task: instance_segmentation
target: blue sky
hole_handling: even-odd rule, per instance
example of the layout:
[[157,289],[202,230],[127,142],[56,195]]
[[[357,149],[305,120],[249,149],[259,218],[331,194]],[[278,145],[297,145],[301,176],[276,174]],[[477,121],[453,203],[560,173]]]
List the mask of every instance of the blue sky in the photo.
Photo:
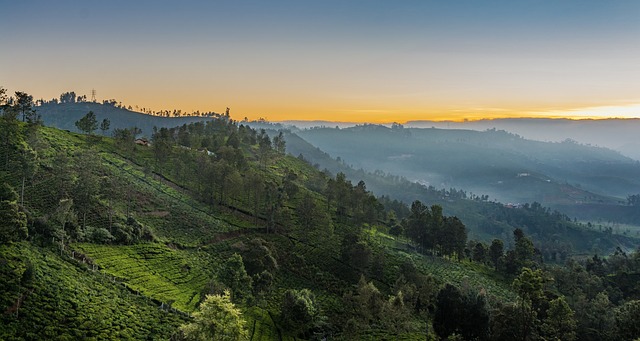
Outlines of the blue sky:
[[429,119],[548,115],[553,116],[634,115],[640,100],[640,1],[522,1],[203,1],[42,1],[0,2],[0,46],[0,87],[30,92],[37,98],[52,98],[67,90],[88,94],[95,87],[99,98],[115,98],[125,103],[159,109],[222,110],[229,105],[238,117],[281,119],[332,119],[375,122]]

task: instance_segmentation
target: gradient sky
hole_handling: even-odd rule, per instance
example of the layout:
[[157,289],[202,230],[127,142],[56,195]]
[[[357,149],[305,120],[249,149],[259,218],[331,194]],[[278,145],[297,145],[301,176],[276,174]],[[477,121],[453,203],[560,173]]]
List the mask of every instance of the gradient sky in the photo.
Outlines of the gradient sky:
[[235,119],[264,117],[270,120],[294,119],[380,122],[525,116],[601,116],[640,117],[640,1],[591,0],[417,1],[92,1],[0,1],[0,85],[11,91],[25,91],[37,98],[50,99],[67,90],[90,96],[91,89],[96,89],[98,100],[114,98],[126,104],[155,109],[174,109],[223,112],[229,106]]

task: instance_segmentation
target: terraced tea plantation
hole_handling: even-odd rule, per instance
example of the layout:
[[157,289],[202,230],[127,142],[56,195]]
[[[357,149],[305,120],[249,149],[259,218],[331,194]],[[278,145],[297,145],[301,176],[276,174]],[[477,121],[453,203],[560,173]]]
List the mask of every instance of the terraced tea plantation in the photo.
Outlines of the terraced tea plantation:
[[201,290],[210,279],[218,261],[205,252],[194,250],[180,250],[172,249],[162,244],[150,243],[127,246],[112,246],[93,244],[77,244],[72,247],[86,255],[105,273],[124,283],[133,290],[167,304],[172,303],[172,307],[185,312],[192,312],[199,301]]
[[137,296],[118,283],[114,283],[107,277],[91,270],[66,256],[62,257],[48,249],[34,247],[25,242],[17,244],[0,246],[0,274],[6,283],[20,283],[30,289],[12,284],[0,287],[3,307],[13,307],[1,315],[0,340],[23,339],[27,340],[44,339],[72,340],[85,339],[103,340],[108,339],[130,340],[153,339],[168,339],[180,324],[187,320],[179,315],[166,312],[158,308],[156,303],[142,296]]

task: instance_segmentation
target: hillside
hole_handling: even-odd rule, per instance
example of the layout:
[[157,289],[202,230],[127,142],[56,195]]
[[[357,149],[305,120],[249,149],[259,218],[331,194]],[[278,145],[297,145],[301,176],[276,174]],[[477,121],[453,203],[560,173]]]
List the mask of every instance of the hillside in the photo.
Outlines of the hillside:
[[106,133],[110,136],[114,129],[123,129],[135,127],[140,128],[142,136],[150,137],[153,131],[153,127],[166,128],[179,126],[195,122],[211,120],[213,118],[207,117],[199,117],[195,116],[191,117],[184,116],[178,117],[170,117],[154,116],[118,107],[114,105],[89,102],[77,102],[73,103],[45,103],[35,108],[45,124],[45,125],[76,132],[79,131],[74,123],[90,111],[94,112],[99,123],[104,119],[108,119],[111,123],[110,128]]
[[[371,172],[361,169],[354,169],[343,160],[337,161],[329,155],[306,141],[296,134],[290,133],[285,135],[288,143],[288,151],[293,155],[300,155],[306,160],[320,169],[324,169],[334,174],[342,172],[353,181],[365,181],[369,189],[378,195],[387,197],[385,204],[390,209],[394,209],[397,215],[403,218],[402,211],[390,200],[395,200],[406,203],[416,200],[439,205],[443,208],[445,214],[460,217],[469,229],[470,239],[490,240],[498,236],[504,240],[510,240],[510,232],[519,227],[529,233],[543,253],[546,260],[552,260],[548,256],[556,252],[569,252],[586,253],[596,250],[606,253],[611,252],[617,247],[630,250],[636,249],[637,241],[620,236],[609,236],[588,230],[587,226],[573,223],[569,217],[580,216],[581,211],[569,216],[540,207],[507,205],[490,201],[478,194],[474,195],[463,190],[451,189],[438,189],[413,182],[397,175],[380,171]],[[633,219],[636,211],[634,207],[615,205],[619,208],[617,220],[626,217]],[[591,215],[586,217],[595,221],[599,215],[610,210],[610,205],[601,205],[600,210],[589,211]],[[572,205],[564,208],[582,207],[586,210],[593,206],[582,205],[578,206]],[[628,237],[639,238],[640,235],[628,233]],[[610,219],[617,221],[611,214]]]
[[551,206],[558,204],[595,203],[615,204],[626,201],[627,196],[640,191],[639,175],[640,164],[608,149],[582,145],[569,141],[554,143],[526,140],[517,135],[495,130],[482,132],[463,130],[388,128],[382,126],[366,125],[344,129],[319,128],[297,132],[301,137],[333,156],[342,158],[355,168],[362,168],[372,171],[377,170],[406,177],[411,180],[439,188],[461,188],[479,194],[487,194],[501,202],[522,203],[536,201]]
[[[286,339],[420,339],[451,335],[442,318],[454,299],[457,310],[478,317],[455,328],[468,338],[506,334],[504,312],[517,306],[519,297],[511,282],[542,266],[540,249],[535,249],[528,234],[539,228],[523,221],[508,226],[522,225],[503,241],[495,240],[490,244],[469,239],[464,221],[446,214],[433,202],[413,202],[411,207],[374,196],[362,180],[355,185],[342,174],[328,175],[301,158],[286,155],[288,141],[283,134],[268,135],[222,117],[169,129],[160,127],[152,136],[152,146],[136,145],[129,133],[113,138],[78,134],[17,121],[10,107],[2,115],[0,161],[0,239],[0,263],[3,310],[0,338],[17,339],[111,338],[126,339],[192,339],[204,308],[213,297],[227,302],[224,309],[232,309],[242,335],[255,340]],[[636,296],[621,278],[601,285],[600,290],[619,290],[617,304]],[[560,220],[537,205],[523,210],[556,223]],[[558,295],[563,286],[549,288],[549,295]],[[605,246],[614,239],[599,233]],[[555,232],[576,228],[570,225],[560,225]],[[602,276],[618,269],[612,265]]]
[[[430,284],[422,289],[431,296],[444,281],[460,285],[470,279],[476,291],[481,287],[499,299],[514,300],[514,295],[500,276],[475,271],[477,265],[465,265],[442,259],[423,258],[410,251],[410,243],[386,235],[384,212],[379,207],[367,214],[355,208],[368,209],[364,202],[374,200],[368,192],[356,192],[357,187],[341,181],[342,198],[352,197],[354,208],[340,208],[340,202],[328,201],[324,193],[327,177],[305,162],[278,152],[277,143],[261,152],[258,141],[265,136],[223,119],[206,124],[202,133],[223,139],[214,157],[198,151],[198,147],[173,144],[160,155],[162,136],[154,136],[154,147],[136,146],[130,141],[75,134],[54,129],[14,123],[18,129],[14,142],[0,148],[2,158],[9,160],[0,173],[0,181],[20,190],[19,207],[27,214],[28,240],[0,245],[5,315],[2,321],[3,338],[95,337],[102,340],[107,334],[123,339],[166,338],[177,332],[177,327],[189,321],[205,293],[219,293],[222,288],[231,288],[235,294],[234,301],[244,313],[250,333],[256,339],[272,339],[281,334],[285,337],[314,333],[341,335],[347,331],[340,327],[347,318],[358,322],[362,317],[344,309],[344,295],[356,289],[361,276],[380,290],[380,305],[393,295],[402,268],[406,277],[429,278]],[[280,304],[288,290],[311,289],[323,318],[298,333],[283,318]],[[383,319],[371,326],[360,326],[348,332],[381,337],[421,335],[424,321],[417,312],[434,303],[427,295],[421,305],[397,312],[410,316],[400,329],[389,329]],[[59,330],[41,327],[18,333],[27,324],[50,326],[57,317],[65,319]],[[134,328],[122,319],[131,313],[141,317]],[[74,311],[85,314],[90,321],[102,321],[100,326],[69,315]],[[225,271],[249,277],[240,282],[229,281]],[[109,309],[111,319],[100,318],[95,309]],[[199,125],[190,125],[191,141],[204,141],[195,137]],[[10,165],[29,163],[28,173]],[[122,297],[107,306],[102,297]],[[235,267],[234,257],[240,257],[242,267]],[[53,291],[52,281],[64,286]],[[40,298],[49,296],[53,304]]]

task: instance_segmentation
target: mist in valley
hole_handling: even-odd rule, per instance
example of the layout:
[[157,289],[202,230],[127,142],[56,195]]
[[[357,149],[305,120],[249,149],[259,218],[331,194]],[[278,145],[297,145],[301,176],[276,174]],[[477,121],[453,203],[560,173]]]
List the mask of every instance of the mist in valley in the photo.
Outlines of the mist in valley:
[[[302,138],[351,168],[400,176],[428,188],[441,189],[459,189],[478,196],[488,195],[490,200],[513,205],[536,202],[557,209],[570,212],[572,217],[591,219],[598,216],[640,225],[633,209],[628,206],[627,198],[640,192],[640,162],[612,149],[596,145],[594,137],[591,144],[569,137],[561,137],[562,126],[576,123],[571,121],[535,120],[495,120],[452,124],[445,129],[435,128],[411,128],[415,123],[405,126],[395,124],[390,127],[382,125],[361,125],[343,128],[312,128],[294,131]],[[598,138],[603,140],[607,130],[599,127],[624,125],[626,121],[596,122],[590,121],[581,136],[589,137],[589,129],[604,131]],[[519,127],[519,134],[481,125],[491,123],[510,124]],[[525,137],[525,133],[551,142],[545,142]],[[618,141],[631,138],[623,133],[618,135]],[[573,131],[582,132],[579,126],[573,130],[566,129],[568,135]],[[608,214],[613,210],[619,214]]]

